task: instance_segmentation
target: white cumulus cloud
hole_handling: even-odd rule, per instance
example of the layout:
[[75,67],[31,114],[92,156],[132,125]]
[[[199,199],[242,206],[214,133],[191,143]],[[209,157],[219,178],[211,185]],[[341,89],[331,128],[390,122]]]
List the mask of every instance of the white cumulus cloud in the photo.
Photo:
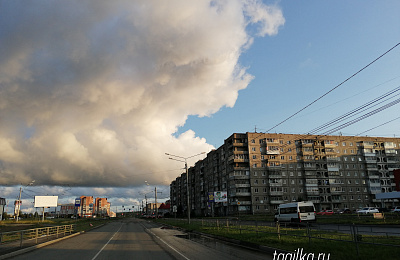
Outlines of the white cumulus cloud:
[[[141,185],[147,180],[153,184],[172,180],[178,176],[181,163],[174,164],[165,156],[165,152],[185,156],[208,151],[213,148],[206,140],[189,131],[175,138],[174,134],[185,122],[189,115],[209,116],[224,106],[230,107],[234,106],[239,90],[245,89],[253,78],[238,62],[240,55],[251,44],[254,36],[274,35],[284,23],[282,12],[277,6],[268,6],[261,1],[254,0],[188,1],[177,0],[165,1],[132,0],[104,1],[4,1],[0,2],[0,185],[12,185],[34,181],[41,185],[65,185],[103,187]],[[252,33],[248,28],[255,25],[258,32]],[[169,172],[173,164],[178,170]]]

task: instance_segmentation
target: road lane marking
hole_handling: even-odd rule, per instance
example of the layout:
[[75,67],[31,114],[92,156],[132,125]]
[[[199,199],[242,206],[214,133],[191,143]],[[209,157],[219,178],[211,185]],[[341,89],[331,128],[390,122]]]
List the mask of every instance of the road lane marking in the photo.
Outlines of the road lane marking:
[[142,225],[144,228],[154,236],[161,241],[170,248],[184,258],[184,259],[189,260],[190,260],[190,259],[181,253],[176,249],[170,245],[161,238],[155,234],[149,229],[147,228],[143,225]]
[[123,224],[121,222],[121,226],[119,228],[108,241],[100,250],[92,259],[93,260],[95,260],[98,256],[109,243],[120,230]]

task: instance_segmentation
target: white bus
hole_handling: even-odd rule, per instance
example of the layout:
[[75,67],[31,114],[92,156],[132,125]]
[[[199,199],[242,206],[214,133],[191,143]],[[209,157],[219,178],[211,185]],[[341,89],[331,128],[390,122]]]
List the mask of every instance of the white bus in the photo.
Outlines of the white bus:
[[296,202],[284,204],[279,205],[279,206],[276,213],[275,214],[275,221],[284,222],[298,222],[296,223],[305,222],[309,222],[316,221],[315,207],[314,206],[313,202],[307,201],[303,202]]

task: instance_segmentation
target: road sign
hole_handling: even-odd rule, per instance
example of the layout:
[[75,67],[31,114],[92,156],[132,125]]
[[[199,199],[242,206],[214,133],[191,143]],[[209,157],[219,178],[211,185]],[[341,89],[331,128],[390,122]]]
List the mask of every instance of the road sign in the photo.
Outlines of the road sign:
[[76,198],[75,201],[75,207],[80,207],[81,203],[81,199],[80,198]]

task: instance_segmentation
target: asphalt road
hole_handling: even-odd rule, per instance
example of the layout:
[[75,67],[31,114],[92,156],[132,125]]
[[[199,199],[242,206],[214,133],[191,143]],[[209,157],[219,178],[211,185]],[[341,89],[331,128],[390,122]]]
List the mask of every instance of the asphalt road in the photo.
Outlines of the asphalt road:
[[112,259],[155,259],[159,260],[168,259],[197,259],[201,260],[220,259],[249,259],[256,260],[261,259],[265,260],[272,259],[274,255],[246,249],[233,245],[228,245],[215,240],[197,239],[197,242],[184,238],[187,234],[175,229],[163,228],[147,221],[135,219],[128,219],[123,221],[113,222],[99,228],[83,234],[12,258],[21,260],[26,259],[32,260],[39,259],[55,259],[59,260],[66,259],[89,259],[93,260]]

